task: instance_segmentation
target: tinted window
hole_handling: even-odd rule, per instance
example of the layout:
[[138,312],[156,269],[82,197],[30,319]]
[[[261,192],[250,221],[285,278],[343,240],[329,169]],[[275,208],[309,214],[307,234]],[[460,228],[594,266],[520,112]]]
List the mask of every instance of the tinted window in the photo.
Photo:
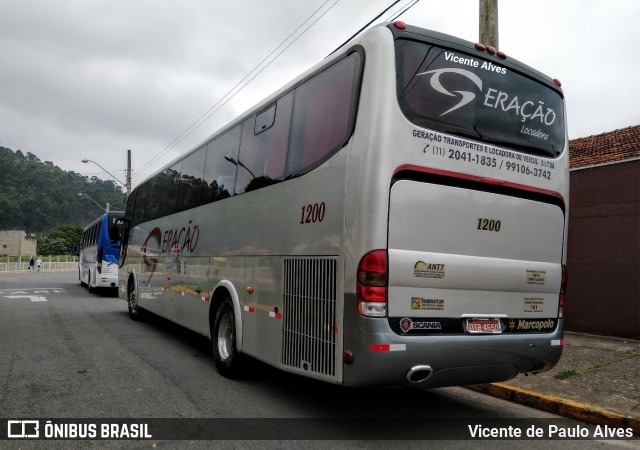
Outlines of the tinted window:
[[158,201],[158,209],[156,217],[160,217],[172,214],[175,212],[178,190],[181,173],[181,162],[178,163],[159,174],[157,179],[158,185],[157,189],[155,193]]
[[125,204],[125,216],[132,224],[134,220],[134,213],[136,204],[136,200],[139,190],[135,189],[126,199]]
[[136,198],[135,209],[133,213],[133,225],[137,224],[149,219],[150,215],[148,211],[150,210],[152,198],[151,199],[152,189],[152,185],[151,180],[145,183],[136,189]]
[[232,196],[236,172],[237,167],[227,159],[237,160],[240,143],[240,131],[241,127],[237,126],[209,143],[207,149],[202,198],[202,203],[207,203],[220,200]]
[[473,56],[412,41],[398,40],[396,44],[397,70],[397,90],[400,106],[407,118],[417,125],[526,149],[530,152],[553,156],[558,155],[564,147],[565,137],[562,96],[551,88],[500,65]]
[[[239,194],[267,186],[275,183],[284,179],[287,149],[291,119],[291,110],[293,102],[293,93],[289,93],[280,99],[263,113],[252,116],[243,123],[241,145],[239,157],[234,163],[238,166],[236,180],[235,193]],[[275,114],[272,126],[267,126],[271,121],[272,110]]]
[[204,169],[205,167],[207,146],[205,145],[192,154],[187,157],[182,161],[180,178],[178,188],[176,207],[176,211],[180,211],[201,205],[201,199],[204,182]]
[[161,198],[161,191],[163,188],[164,172],[160,173],[146,183],[144,191],[145,199],[142,221],[147,221],[152,220],[158,217],[159,202]]
[[255,125],[254,134],[258,134],[272,127],[275,121],[275,117],[276,105],[274,104],[263,112],[258,114],[255,121]]
[[343,146],[348,141],[355,116],[355,106],[360,65],[360,54],[353,53],[346,58],[328,68],[296,89],[293,121],[287,175],[298,175],[306,172],[321,164]]

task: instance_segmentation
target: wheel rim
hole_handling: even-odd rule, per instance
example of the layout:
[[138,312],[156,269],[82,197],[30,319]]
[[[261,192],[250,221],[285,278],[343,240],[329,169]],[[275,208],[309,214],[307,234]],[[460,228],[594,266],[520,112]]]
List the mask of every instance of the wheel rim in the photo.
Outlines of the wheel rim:
[[227,312],[221,317],[218,329],[217,344],[218,352],[222,360],[227,360],[231,355],[233,351],[234,333],[233,316]]

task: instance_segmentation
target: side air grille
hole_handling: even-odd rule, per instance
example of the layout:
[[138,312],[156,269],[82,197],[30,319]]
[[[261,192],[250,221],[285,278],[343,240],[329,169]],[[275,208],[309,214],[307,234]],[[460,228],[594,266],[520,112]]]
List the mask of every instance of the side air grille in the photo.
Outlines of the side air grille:
[[335,376],[336,350],[336,292],[337,260],[328,258],[293,258],[284,260],[284,292],[282,364],[309,373],[330,377]]

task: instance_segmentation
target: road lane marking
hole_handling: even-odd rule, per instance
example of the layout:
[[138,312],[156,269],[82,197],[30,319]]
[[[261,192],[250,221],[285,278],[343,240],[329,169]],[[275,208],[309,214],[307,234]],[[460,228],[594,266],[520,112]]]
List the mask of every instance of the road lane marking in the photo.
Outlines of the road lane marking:
[[5,298],[15,299],[20,298],[26,298],[30,299],[31,302],[46,302],[47,300],[46,298],[42,296],[22,295],[15,295],[13,296],[2,296]]
[[32,302],[44,302],[48,301],[46,296],[53,294],[66,294],[65,290],[61,288],[26,288],[6,289],[0,290],[0,297],[10,299],[15,299],[24,298],[28,299]]

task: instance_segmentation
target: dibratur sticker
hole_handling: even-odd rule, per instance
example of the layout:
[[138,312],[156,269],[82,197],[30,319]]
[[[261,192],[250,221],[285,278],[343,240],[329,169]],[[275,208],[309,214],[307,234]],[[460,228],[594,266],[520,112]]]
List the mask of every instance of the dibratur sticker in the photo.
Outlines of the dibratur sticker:
[[421,310],[444,311],[444,299],[429,299],[422,297],[412,297],[411,302],[411,310]]

